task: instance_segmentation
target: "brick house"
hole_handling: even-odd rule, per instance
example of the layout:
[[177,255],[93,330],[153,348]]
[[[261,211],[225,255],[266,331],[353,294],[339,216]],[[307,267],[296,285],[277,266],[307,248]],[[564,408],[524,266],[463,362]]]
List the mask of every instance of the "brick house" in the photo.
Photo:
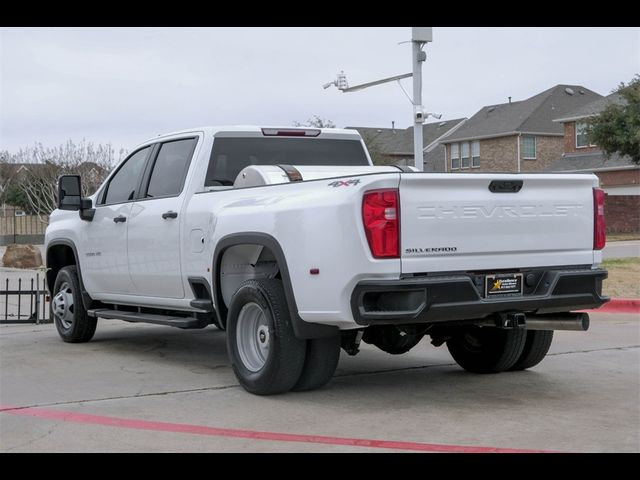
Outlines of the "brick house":
[[615,93],[590,103],[554,121],[564,128],[563,152],[556,161],[546,168],[547,172],[582,173],[594,173],[599,177],[601,186],[607,194],[605,202],[605,210],[607,221],[607,229],[609,233],[628,233],[640,231],[640,166],[633,163],[629,157],[612,154],[608,159],[599,147],[588,142],[586,132],[588,119],[596,115],[610,104],[622,104],[625,98]]
[[[397,129],[393,125],[392,128],[346,127],[357,130],[361,135],[375,164],[407,165],[414,166],[413,126],[405,129]],[[445,167],[445,152],[441,140],[454,132],[464,124],[467,118],[460,118],[450,120],[428,123],[423,125],[423,159],[425,172],[443,172]]]
[[485,106],[459,128],[441,140],[446,150],[446,171],[455,172],[529,172],[542,171],[559,158],[563,151],[564,133],[562,125],[552,121],[603,96],[584,87],[575,85],[557,85],[525,100]]

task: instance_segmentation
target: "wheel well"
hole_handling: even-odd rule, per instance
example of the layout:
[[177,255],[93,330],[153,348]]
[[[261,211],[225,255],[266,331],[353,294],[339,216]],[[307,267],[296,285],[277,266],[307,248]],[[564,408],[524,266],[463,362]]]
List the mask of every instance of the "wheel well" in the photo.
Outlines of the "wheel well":
[[228,310],[227,305],[239,285],[247,279],[274,278],[281,278],[293,327],[296,337],[303,339],[324,338],[333,336],[339,333],[338,327],[306,322],[299,316],[287,263],[282,248],[275,238],[267,234],[259,232],[247,232],[238,234],[232,234],[222,238],[218,242],[213,258],[212,279],[216,313],[221,326],[225,328]]
[[217,282],[219,294],[218,299],[220,304],[215,306],[220,313],[222,322],[226,325],[226,315],[231,299],[238,288],[244,281],[252,279],[280,278],[280,269],[274,253],[268,248],[262,245],[250,244],[240,244],[229,247],[222,252],[219,266],[217,270],[218,274]]
[[51,293],[59,270],[64,267],[70,265],[77,265],[76,257],[72,248],[67,245],[55,245],[48,248],[46,255],[46,261],[47,271],[46,275],[47,281],[47,286],[50,293]]

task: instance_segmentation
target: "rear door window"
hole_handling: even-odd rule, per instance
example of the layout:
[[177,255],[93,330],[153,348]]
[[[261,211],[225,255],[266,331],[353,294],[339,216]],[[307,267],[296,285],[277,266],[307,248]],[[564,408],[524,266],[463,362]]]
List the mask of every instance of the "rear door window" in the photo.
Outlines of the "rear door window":
[[151,198],[176,196],[181,193],[189,166],[190,161],[197,142],[197,138],[190,138],[167,142],[162,144],[155,160],[149,183],[147,190],[146,197]]

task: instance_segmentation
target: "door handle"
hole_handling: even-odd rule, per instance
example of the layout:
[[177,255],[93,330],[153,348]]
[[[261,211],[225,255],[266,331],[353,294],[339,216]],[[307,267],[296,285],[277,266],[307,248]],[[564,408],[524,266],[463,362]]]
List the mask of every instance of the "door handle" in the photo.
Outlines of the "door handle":
[[165,219],[171,218],[172,219],[177,218],[178,214],[178,213],[173,211],[169,211],[162,214],[162,218]]
[[118,215],[120,216],[114,218],[113,221],[116,223],[122,223],[126,222],[126,217],[122,215]]

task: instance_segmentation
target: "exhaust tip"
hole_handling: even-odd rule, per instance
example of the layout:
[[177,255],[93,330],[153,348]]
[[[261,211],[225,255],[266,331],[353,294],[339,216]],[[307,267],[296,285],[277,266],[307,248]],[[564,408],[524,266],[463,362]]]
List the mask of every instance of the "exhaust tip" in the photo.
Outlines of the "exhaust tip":
[[587,331],[589,329],[590,323],[590,318],[588,314],[589,313],[587,313],[582,312],[578,314],[579,316],[578,320],[580,321],[582,328],[583,331]]

